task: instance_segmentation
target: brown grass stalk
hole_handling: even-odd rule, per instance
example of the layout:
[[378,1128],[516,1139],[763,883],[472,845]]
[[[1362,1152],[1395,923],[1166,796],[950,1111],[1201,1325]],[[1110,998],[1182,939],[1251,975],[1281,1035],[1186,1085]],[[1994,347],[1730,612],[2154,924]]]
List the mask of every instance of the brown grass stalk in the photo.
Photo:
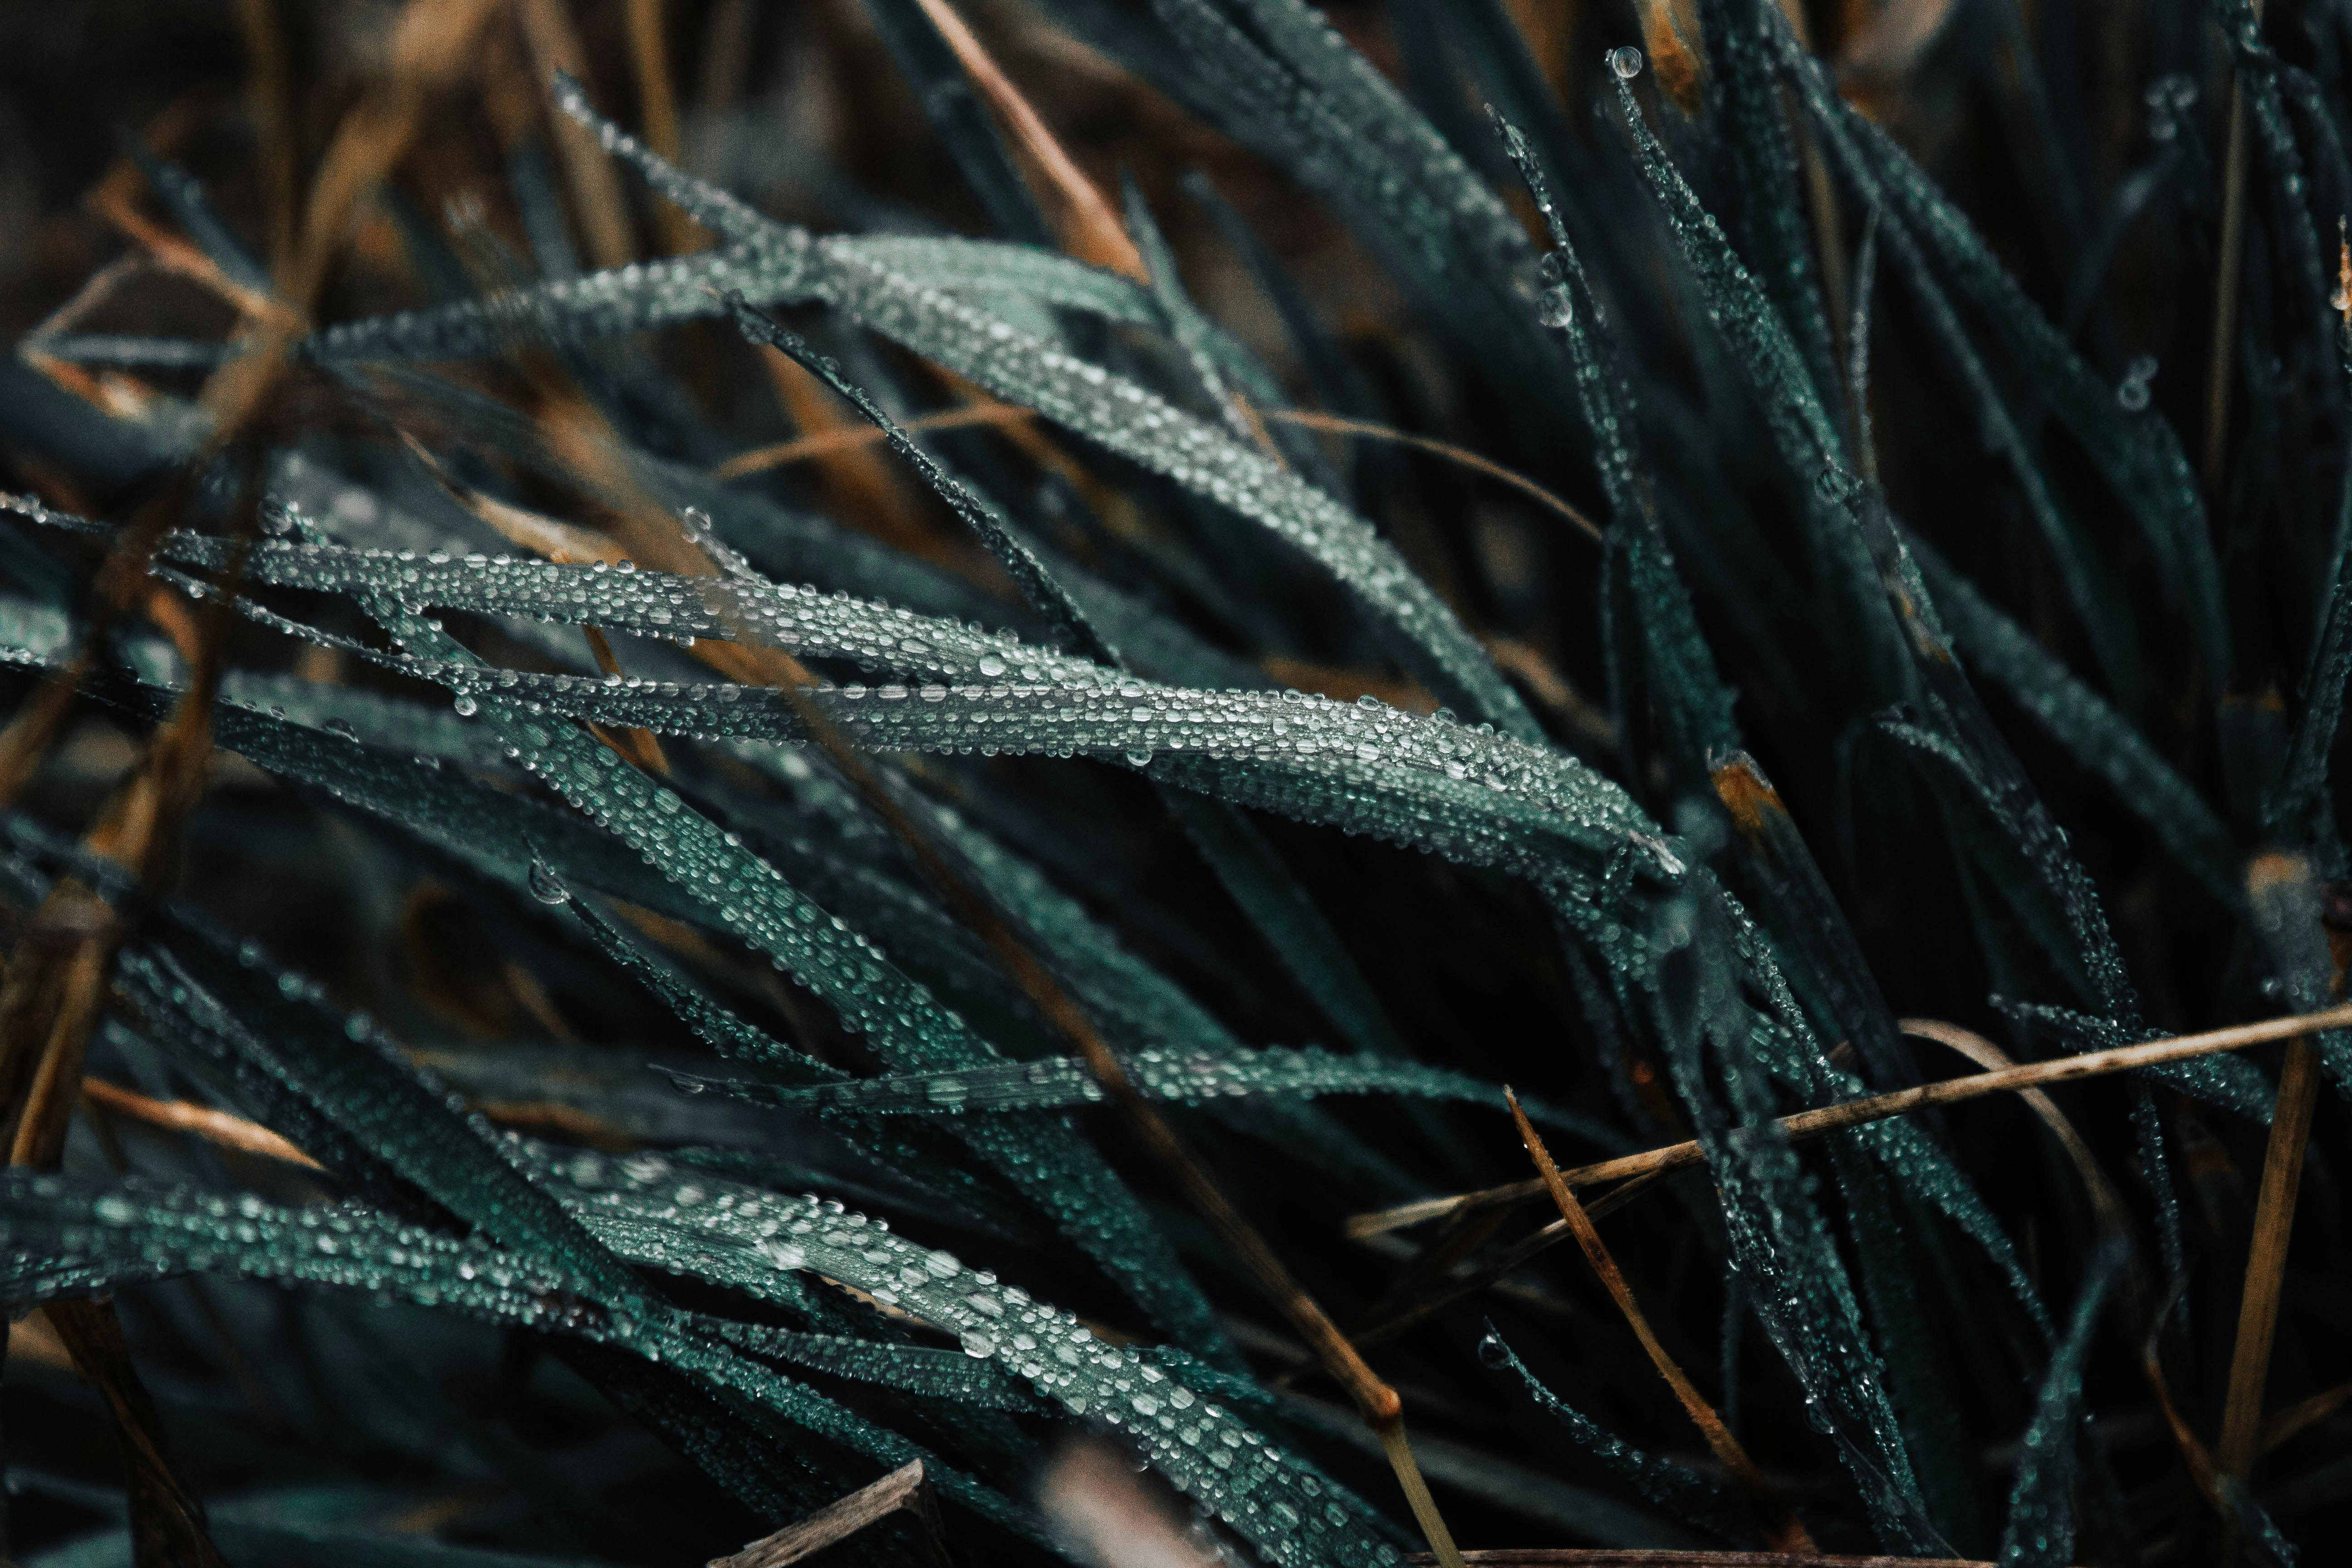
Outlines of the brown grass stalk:
[[264,1126],[226,1111],[184,1101],[162,1101],[101,1079],[83,1077],[79,1089],[89,1101],[110,1113],[168,1131],[191,1133],[220,1147],[312,1169],[322,1169],[317,1162],[283,1136]]
[[706,1568],[782,1568],[859,1532],[881,1520],[902,1511],[912,1514],[919,1524],[928,1559],[934,1568],[947,1568],[949,1562],[943,1524],[921,1460],[916,1460],[728,1556],[711,1560]]
[[2292,1041],[2283,1068],[2260,1187],[2221,1435],[2215,1452],[2216,1466],[2223,1475],[2242,1482],[2256,1458],[2262,1421],[2262,1408],[2299,1187],[2321,1074],[2316,1045],[2306,1036]]
[[1148,282],[1148,273],[1139,254],[1109,203],[1055,139],[1043,119],[1005,74],[948,0],[917,0],[1011,139],[1014,153],[1062,247],[1078,259]]
[[[672,165],[685,166],[681,124],[667,45],[663,0],[627,0],[626,21],[641,120],[647,145]],[[665,252],[673,255],[686,254],[708,246],[710,237],[698,223],[673,203],[659,204],[657,220]]]
[[1590,1264],[1618,1307],[1650,1360],[1678,1398],[1712,1452],[1753,1510],[1766,1539],[1776,1551],[1809,1552],[1815,1549],[1809,1532],[1656,1336],[1623,1276],[1583,1206],[1563,1178],[1511,1089],[1505,1088],[1505,1099],[1532,1163]]
[[[623,266],[635,258],[635,240],[620,177],[612,159],[599,147],[596,133],[559,111],[549,114],[552,140],[572,198],[572,207],[589,261],[599,269]],[[513,11],[521,29],[542,91],[558,69],[586,80],[586,54],[566,0],[513,0]]]
[[[2010,1068],[1853,1100],[1781,1118],[1778,1126],[1793,1142],[1932,1107],[2251,1047],[2328,1029],[2352,1026],[2352,1004],[2322,1011]],[[1537,1180],[1433,1199],[1350,1217],[1347,1234],[1360,1238],[1440,1216],[1461,1204],[1512,1201],[1543,1193],[1546,1184]],[[1694,1140],[1566,1170],[1561,1176],[1573,1187],[1672,1172],[1699,1163],[1704,1153]]]

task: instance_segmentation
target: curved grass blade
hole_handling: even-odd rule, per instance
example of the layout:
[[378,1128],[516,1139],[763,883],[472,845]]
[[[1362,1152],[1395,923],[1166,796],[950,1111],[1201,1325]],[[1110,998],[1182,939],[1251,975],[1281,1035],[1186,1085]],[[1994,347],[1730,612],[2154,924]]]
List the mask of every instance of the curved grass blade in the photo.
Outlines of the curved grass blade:
[[1667,755],[1688,784],[1705,775],[1716,756],[1740,745],[1730,695],[1724,688],[1657,520],[1653,480],[1639,449],[1632,392],[1622,376],[1604,307],[1592,289],[1528,142],[1516,127],[1498,121],[1506,151],[1517,167],[1547,224],[1552,245],[1540,265],[1547,282],[1538,315],[1567,346],[1584,420],[1591,435],[1612,517],[1611,552],[1623,562],[1625,593],[1640,626],[1650,686],[1661,713]]
[[[703,900],[739,937],[769,955],[833,1007],[842,1023],[900,1068],[961,1067],[987,1059],[992,1048],[891,963],[873,943],[794,890],[772,866],[662,786],[571,725],[547,721],[508,698],[492,697],[480,705],[520,763],[641,854],[656,857],[662,874]],[[962,1135],[1179,1339],[1229,1354],[1204,1301],[1166,1244],[1107,1164],[1065,1124],[1042,1119],[1023,1125],[976,1123]],[[445,633],[408,612],[380,603],[373,610],[402,641],[446,658],[469,655]]]
[[[887,253],[823,240],[771,221],[731,196],[686,177],[588,109],[575,84],[559,85],[559,104],[597,131],[604,147],[630,162],[658,192],[733,243],[719,252],[544,286],[529,297],[576,332],[636,330],[703,313],[730,291],[765,304],[802,297],[820,300],[890,339],[1265,528],[1318,563],[1379,612],[1439,687],[1463,708],[1531,740],[1538,733],[1519,699],[1453,614],[1370,525],[1265,455],[1241,445],[1139,386],[895,268]],[[316,353],[335,358],[389,350],[413,357],[475,357],[501,351],[499,334],[478,307],[329,330]]]
[[247,1194],[234,1200],[182,1189],[86,1186],[56,1178],[37,1181],[14,1171],[0,1178],[0,1233],[8,1246],[0,1276],[15,1297],[47,1300],[198,1272],[382,1293],[548,1333],[579,1337],[677,1367],[718,1391],[743,1395],[795,1426],[890,1465],[923,1458],[944,1495],[1003,1526],[1035,1539],[1039,1533],[1029,1514],[1002,1495],[824,1396],[693,1332],[691,1318],[663,1308],[632,1317],[577,1293],[577,1279],[533,1269],[499,1249],[398,1224],[376,1210],[352,1204],[278,1210]]
[[[1729,904],[1701,868],[1669,909],[1682,940],[1664,949],[1651,994],[1635,999],[1667,1046],[1667,1060],[1719,1188],[1731,1246],[1760,1320],[1855,1480],[1874,1526],[1891,1548],[1921,1551],[1940,1547],[1885,1387],[1885,1375],[1846,1277],[1785,1137],[1774,1133],[1774,1098],[1749,1055],[1753,1013],[1738,998],[1732,933],[1722,927]],[[1715,1101],[1706,1064],[1711,1057],[1731,1094],[1728,1106]]]
[[1612,1435],[1552,1392],[1529,1371],[1490,1323],[1478,1349],[1482,1362],[1517,1375],[1529,1398],[1568,1427],[1578,1447],[1590,1453],[1642,1496],[1668,1511],[1669,1516],[1690,1522],[1725,1541],[1743,1546],[1755,1542],[1759,1537],[1739,1498],[1726,1485],[1681,1463],[1643,1452]]
[[1941,560],[1925,542],[1915,537],[1906,542],[1957,645],[1974,668],[2006,691],[2084,765],[2106,779],[2125,806],[2142,817],[2182,866],[2218,898],[2233,906],[2240,897],[2236,848],[2226,827],[2204,802],[2126,721]]
[[[1498,1087],[1451,1070],[1357,1055],[1339,1055],[1311,1047],[1212,1054],[1147,1050],[1125,1058],[1130,1077],[1146,1097],[1195,1106],[1257,1096],[1307,1098],[1334,1095],[1387,1095],[1492,1105],[1500,1098]],[[1101,1102],[1104,1092],[1081,1058],[1058,1057],[935,1073],[892,1075],[795,1088],[696,1079],[697,1083],[778,1105],[835,1106],[877,1115],[945,1115],[1024,1110],[1063,1109]],[[1623,1137],[1571,1112],[1537,1101],[1524,1101],[1534,1119],[1613,1149],[1624,1143]]]
[[2327,791],[2329,761],[2339,727],[2347,685],[2352,685],[2352,473],[2347,473],[2339,501],[2332,569],[2326,579],[2318,628],[2309,655],[2301,692],[2301,703],[2280,777],[2264,806],[2264,825],[2294,845],[2335,837]]
[[2221,575],[2193,475],[2171,427],[2159,418],[2127,418],[2118,407],[2111,387],[2085,365],[2000,263],[1966,218],[1890,138],[1845,104],[1782,16],[1759,10],[1783,73],[1802,99],[1832,154],[1866,205],[1916,231],[1964,295],[2002,337],[2020,365],[2138,521],[2159,562],[2172,599],[2187,617],[2209,669],[2228,669],[2226,617],[2221,596]]
[[[1234,807],[1162,789],[1162,799],[1222,882],[1323,1010],[1360,1048],[1389,1055],[1401,1055],[1401,1041],[1370,997],[1370,988],[1341,944],[1269,847]],[[859,389],[845,380],[831,361],[811,354],[802,342],[737,302],[737,321],[746,334],[790,354],[861,410],[990,550],[1066,647],[1104,667],[1120,668],[1122,660],[1079,605],[1000,512],[940,467]],[[1183,336],[1213,397],[1230,402],[1207,359],[1197,330]],[[1147,222],[1139,229],[1156,269],[1171,264]],[[1246,423],[1236,402],[1229,408],[1235,424]]]
[[2084,1378],[2090,1341],[2107,1289],[2119,1268],[2120,1259],[2105,1252],[2094,1263],[2065,1333],[2050,1362],[2021,1448],[2001,1543],[2001,1563],[2027,1568],[2061,1568],[2074,1561],[2073,1497],[2078,1443],[2084,1439]]

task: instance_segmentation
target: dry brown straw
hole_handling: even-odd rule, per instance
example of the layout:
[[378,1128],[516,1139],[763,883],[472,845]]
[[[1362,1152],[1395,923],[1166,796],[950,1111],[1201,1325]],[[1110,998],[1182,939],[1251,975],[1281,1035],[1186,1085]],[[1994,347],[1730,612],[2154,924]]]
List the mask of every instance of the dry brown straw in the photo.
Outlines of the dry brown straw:
[[1658,1340],[1623,1276],[1583,1206],[1561,1175],[1514,1093],[1506,1087],[1505,1098],[1528,1153],[1567,1225],[1659,1373],[1667,1382],[1714,1454],[1755,1511],[1769,1543],[1778,1551],[1810,1552],[1815,1549],[1810,1534],[1674,1358]]
[[[1848,1101],[1781,1118],[1776,1125],[1791,1140],[1805,1139],[1937,1106],[2231,1051],[2352,1026],[2352,1004],[2317,1012],[2009,1068]],[[1433,1218],[1462,1204],[1514,1201],[1546,1190],[1538,1180],[1415,1203],[1349,1219],[1348,1233],[1360,1238]],[[1704,1152],[1694,1140],[1567,1170],[1561,1178],[1573,1187],[1670,1172],[1700,1163]]]

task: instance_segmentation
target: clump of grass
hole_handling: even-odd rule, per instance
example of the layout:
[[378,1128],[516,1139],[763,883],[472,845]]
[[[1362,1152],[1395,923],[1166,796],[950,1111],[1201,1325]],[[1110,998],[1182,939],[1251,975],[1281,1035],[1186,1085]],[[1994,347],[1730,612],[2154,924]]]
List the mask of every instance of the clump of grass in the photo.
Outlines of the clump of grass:
[[2326,8],[2149,7],[2126,28],[2062,9],[1645,4],[1564,14],[1495,0],[1309,8],[1297,0],[879,0],[812,7],[415,0],[365,25],[339,8],[238,7],[239,72],[207,64],[49,226],[0,408],[0,640],[12,704],[0,740],[0,1089],[11,1555],[27,1564],[371,1562],[414,1568],[861,1556],[1370,1563],[1528,1545],[2126,1564],[2294,1557],[2344,1522],[2347,1267],[2331,1173],[2352,1077],[2336,731],[2352,658],[2351,273],[2341,18]]

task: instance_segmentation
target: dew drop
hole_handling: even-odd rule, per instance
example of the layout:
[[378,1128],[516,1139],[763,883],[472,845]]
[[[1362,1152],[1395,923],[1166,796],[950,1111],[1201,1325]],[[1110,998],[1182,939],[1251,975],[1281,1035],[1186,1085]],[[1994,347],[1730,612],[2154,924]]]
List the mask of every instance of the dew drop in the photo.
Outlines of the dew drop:
[[996,1341],[992,1335],[979,1329],[971,1329],[963,1331],[960,1338],[961,1348],[968,1356],[979,1360],[984,1360],[993,1355],[997,1348]]
[[461,717],[472,717],[478,710],[478,703],[472,695],[461,692],[453,700],[453,709]]
[[1629,46],[1615,47],[1608,52],[1607,62],[1612,73],[1621,80],[1630,81],[1640,74],[1643,68],[1644,60],[1641,49]]
[[537,900],[551,906],[558,906],[570,902],[570,891],[545,862],[535,858],[530,864],[527,879],[530,890]]

